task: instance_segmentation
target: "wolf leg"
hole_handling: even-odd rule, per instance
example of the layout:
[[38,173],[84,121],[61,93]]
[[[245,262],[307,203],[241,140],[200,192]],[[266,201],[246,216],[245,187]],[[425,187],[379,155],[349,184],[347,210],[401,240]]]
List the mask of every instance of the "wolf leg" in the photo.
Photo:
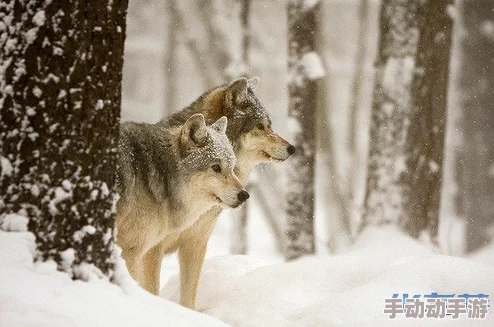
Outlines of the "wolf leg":
[[139,282],[140,278],[140,273],[139,268],[142,254],[140,253],[142,252],[140,248],[136,247],[132,247],[130,248],[122,249],[122,256],[126,263],[129,272],[133,279]]
[[159,295],[160,289],[160,277],[161,265],[164,253],[164,252],[160,243],[147,252],[144,256],[142,262],[143,269],[140,282],[141,286],[149,292],[155,295]]
[[207,241],[200,240],[199,242],[193,242],[196,240],[189,240],[180,246],[179,251],[180,273],[180,303],[182,306],[194,309],[199,279],[207,247]]
[[218,217],[221,212],[220,207],[213,207],[199,218],[197,222],[182,233],[180,240],[179,254],[180,272],[180,304],[189,308],[194,309],[199,279],[207,248],[207,244],[214,228]]

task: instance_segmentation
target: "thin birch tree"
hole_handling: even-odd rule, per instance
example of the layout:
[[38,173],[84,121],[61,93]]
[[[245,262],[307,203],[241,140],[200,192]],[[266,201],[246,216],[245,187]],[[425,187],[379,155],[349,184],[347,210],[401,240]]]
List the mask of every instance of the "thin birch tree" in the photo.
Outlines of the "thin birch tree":
[[[359,23],[357,33],[357,47],[354,62],[354,72],[352,77],[351,98],[349,109],[349,115],[348,134],[349,132],[348,148],[350,160],[349,167],[349,172],[347,175],[347,184],[348,194],[345,199],[349,204],[348,212],[344,218],[352,221],[358,211],[356,196],[356,188],[358,183],[356,183],[354,173],[359,168],[359,158],[358,143],[359,137],[358,122],[362,114],[361,105],[362,107],[362,94],[365,78],[366,55],[369,24],[369,17],[370,4],[369,0],[360,0],[358,7],[358,17]],[[346,224],[350,225],[350,221]]]

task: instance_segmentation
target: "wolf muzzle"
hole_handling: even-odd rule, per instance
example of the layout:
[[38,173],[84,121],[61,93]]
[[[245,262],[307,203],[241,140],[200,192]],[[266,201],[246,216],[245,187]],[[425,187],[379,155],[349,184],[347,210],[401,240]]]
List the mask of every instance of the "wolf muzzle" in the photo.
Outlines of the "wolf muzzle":
[[289,155],[293,155],[291,154],[295,153],[295,146],[294,146],[290,144],[287,148],[287,152]]
[[237,199],[242,203],[246,201],[250,196],[248,192],[244,190],[243,190],[237,194]]

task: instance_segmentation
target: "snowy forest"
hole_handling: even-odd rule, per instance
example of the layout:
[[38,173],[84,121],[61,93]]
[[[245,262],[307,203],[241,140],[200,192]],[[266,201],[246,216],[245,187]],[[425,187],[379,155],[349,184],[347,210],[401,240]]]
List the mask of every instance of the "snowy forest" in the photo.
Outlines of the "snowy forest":
[[91,0],[0,0],[0,326],[318,326],[431,325],[494,326],[491,301],[494,291],[494,0]]

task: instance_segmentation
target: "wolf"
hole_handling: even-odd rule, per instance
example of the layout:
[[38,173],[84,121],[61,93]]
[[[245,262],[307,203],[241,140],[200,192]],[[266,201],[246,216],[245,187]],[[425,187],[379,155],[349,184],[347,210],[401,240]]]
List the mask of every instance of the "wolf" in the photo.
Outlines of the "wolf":
[[[198,113],[193,115],[179,127],[166,127],[161,124],[125,123],[120,125],[119,158],[119,167],[117,171],[117,188],[120,198],[117,203],[116,225],[118,234],[117,243],[122,249],[122,254],[131,275],[141,286],[146,288],[150,282],[145,280],[141,270],[143,266],[156,266],[161,264],[161,259],[158,263],[150,262],[146,253],[155,246],[164,242],[174,243],[186,229],[191,227],[201,215],[213,206],[236,208],[247,199],[249,195],[233,171],[236,161],[232,147],[226,136],[227,118],[223,116],[207,127],[203,114]],[[155,277],[159,281],[159,270]],[[144,264],[143,259],[149,260]]]
[[[250,79],[243,77],[203,93],[194,103],[157,124],[168,127],[179,126],[191,116],[198,113],[203,114],[208,124],[215,121],[220,117],[225,116],[229,119],[226,134],[231,143],[237,160],[234,171],[239,178],[241,183],[245,183],[252,168],[260,162],[282,162],[295,152],[295,147],[273,131],[270,116],[254,92],[259,80],[258,76]],[[145,288],[154,294],[159,295],[159,281],[156,277],[161,265],[155,266],[146,265],[147,261],[155,264],[161,261],[164,255],[178,251],[180,270],[180,304],[186,307],[194,309],[199,278],[207,247],[207,243],[216,223],[217,219],[223,208],[219,206],[215,206],[204,214],[191,226],[181,233],[176,241],[172,242],[166,240],[155,247],[147,253],[147,258],[144,262],[144,272],[147,283]]]

